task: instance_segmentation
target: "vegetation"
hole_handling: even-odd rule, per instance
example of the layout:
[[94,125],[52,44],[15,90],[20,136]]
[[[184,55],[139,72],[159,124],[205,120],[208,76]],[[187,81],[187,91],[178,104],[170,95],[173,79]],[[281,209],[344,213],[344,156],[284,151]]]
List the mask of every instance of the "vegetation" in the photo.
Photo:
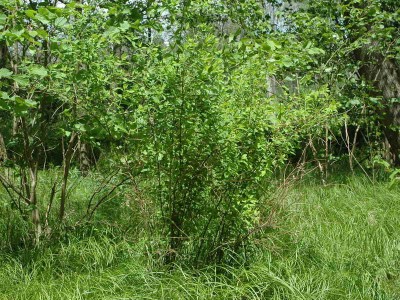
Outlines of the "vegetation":
[[52,247],[6,254],[1,256],[0,287],[2,299],[299,299],[396,299],[400,296],[399,283],[399,258],[400,224],[397,214],[399,207],[399,189],[388,189],[388,183],[376,183],[372,185],[363,175],[324,187],[316,184],[314,180],[276,193],[273,197],[280,205],[267,233],[257,240],[257,246],[251,262],[234,266],[211,266],[195,270],[188,266],[176,266],[172,271],[162,266],[158,254],[146,238],[121,237],[118,233],[102,230],[89,233],[73,233],[67,241],[58,241]]
[[0,261],[5,267],[0,274],[4,283],[0,290],[7,298],[169,298],[352,299],[397,299],[399,291],[395,288],[398,278],[398,223],[394,215],[398,185],[400,157],[399,113],[400,85],[400,8],[396,0],[285,1],[281,0],[217,1],[165,0],[112,1],[0,0],[0,212]]

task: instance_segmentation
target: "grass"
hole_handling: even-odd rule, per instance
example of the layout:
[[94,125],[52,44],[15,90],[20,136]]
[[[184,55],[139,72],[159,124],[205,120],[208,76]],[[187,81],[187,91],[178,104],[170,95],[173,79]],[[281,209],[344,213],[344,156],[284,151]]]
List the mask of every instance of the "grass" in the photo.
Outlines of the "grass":
[[310,181],[292,187],[281,202],[281,213],[276,229],[267,231],[261,238],[253,261],[245,266],[209,268],[195,271],[179,265],[171,271],[163,267],[154,259],[155,255],[148,255],[150,241],[144,237],[135,240],[113,239],[101,234],[72,238],[51,247],[0,255],[0,299],[277,299],[400,299],[400,188],[389,189],[386,182],[371,183],[363,177],[353,177],[340,184],[331,184],[325,187]]

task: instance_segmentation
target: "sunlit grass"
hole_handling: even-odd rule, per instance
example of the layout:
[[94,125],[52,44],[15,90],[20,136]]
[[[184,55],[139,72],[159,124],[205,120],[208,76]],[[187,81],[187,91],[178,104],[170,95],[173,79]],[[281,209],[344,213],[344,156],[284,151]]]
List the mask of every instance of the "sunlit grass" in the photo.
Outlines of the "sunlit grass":
[[0,299],[277,299],[400,299],[400,189],[388,189],[388,184],[383,182],[372,184],[367,180],[356,177],[348,180],[346,184],[331,184],[326,187],[310,183],[304,183],[292,188],[282,201],[281,215],[276,228],[266,234],[275,243],[273,247],[265,240],[255,254],[254,260],[245,266],[209,268],[195,271],[186,266],[177,266],[171,270],[156,262],[148,252],[149,238],[127,239],[111,239],[108,234],[73,238],[50,247],[13,254],[9,253],[0,256]]

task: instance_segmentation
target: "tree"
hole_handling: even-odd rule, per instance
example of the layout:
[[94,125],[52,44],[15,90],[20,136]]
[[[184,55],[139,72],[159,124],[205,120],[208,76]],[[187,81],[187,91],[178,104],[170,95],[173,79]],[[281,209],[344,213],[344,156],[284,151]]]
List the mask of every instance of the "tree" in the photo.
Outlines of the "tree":
[[[86,141],[94,140],[99,132],[106,131],[107,118],[112,116],[111,110],[118,100],[115,92],[107,89],[108,82],[115,80],[123,73],[116,67],[121,61],[108,50],[116,35],[125,30],[126,25],[117,28],[103,25],[105,16],[96,8],[72,2],[63,7],[58,7],[53,3],[28,3],[12,0],[0,2],[3,12],[0,19],[3,30],[0,36],[0,41],[3,51],[2,62],[3,66],[0,70],[1,108],[6,117],[7,122],[4,127],[9,146],[7,150],[12,153],[10,170],[1,170],[0,181],[23,215],[30,213],[35,237],[35,244],[39,242],[44,224],[48,225],[48,219],[42,220],[41,210],[53,208],[54,196],[59,195],[59,221],[63,223],[65,214],[69,173],[79,138]],[[47,168],[48,160],[54,153],[54,148],[60,152],[61,162],[63,169],[60,182],[55,182],[47,203],[37,197],[37,184],[40,179],[39,171]],[[109,111],[105,118],[100,117],[105,111]],[[57,194],[57,185],[60,185],[61,192]]]
[[321,71],[317,78],[321,82],[328,82],[333,87],[332,91],[336,93],[336,97],[343,99],[343,106],[357,108],[359,120],[353,119],[354,123],[366,123],[365,116],[365,107],[370,113],[369,117],[371,121],[378,115],[381,126],[390,149],[391,159],[395,166],[399,164],[399,107],[398,100],[400,92],[399,46],[398,48],[399,32],[398,5],[396,1],[389,0],[381,1],[370,0],[356,1],[350,0],[332,1],[320,0],[318,1],[304,1],[305,5],[287,17],[290,30],[297,33],[302,40],[314,43],[326,52],[325,60],[321,62]]

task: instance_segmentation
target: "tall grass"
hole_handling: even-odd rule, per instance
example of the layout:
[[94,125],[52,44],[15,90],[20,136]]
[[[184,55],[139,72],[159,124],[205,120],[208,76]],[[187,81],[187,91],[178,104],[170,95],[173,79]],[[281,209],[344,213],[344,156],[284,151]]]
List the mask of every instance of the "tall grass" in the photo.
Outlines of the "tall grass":
[[400,188],[389,189],[386,182],[372,184],[363,177],[354,177],[341,184],[331,184],[325,187],[311,182],[301,184],[291,188],[279,204],[281,208],[276,227],[260,234],[254,259],[246,265],[233,267],[225,266],[210,267],[196,271],[187,266],[177,266],[173,269],[168,269],[158,262],[154,237],[139,235],[135,238],[113,237],[109,232],[83,235],[73,234],[66,239],[48,247],[4,253],[0,257],[0,299],[277,299],[400,299]]

